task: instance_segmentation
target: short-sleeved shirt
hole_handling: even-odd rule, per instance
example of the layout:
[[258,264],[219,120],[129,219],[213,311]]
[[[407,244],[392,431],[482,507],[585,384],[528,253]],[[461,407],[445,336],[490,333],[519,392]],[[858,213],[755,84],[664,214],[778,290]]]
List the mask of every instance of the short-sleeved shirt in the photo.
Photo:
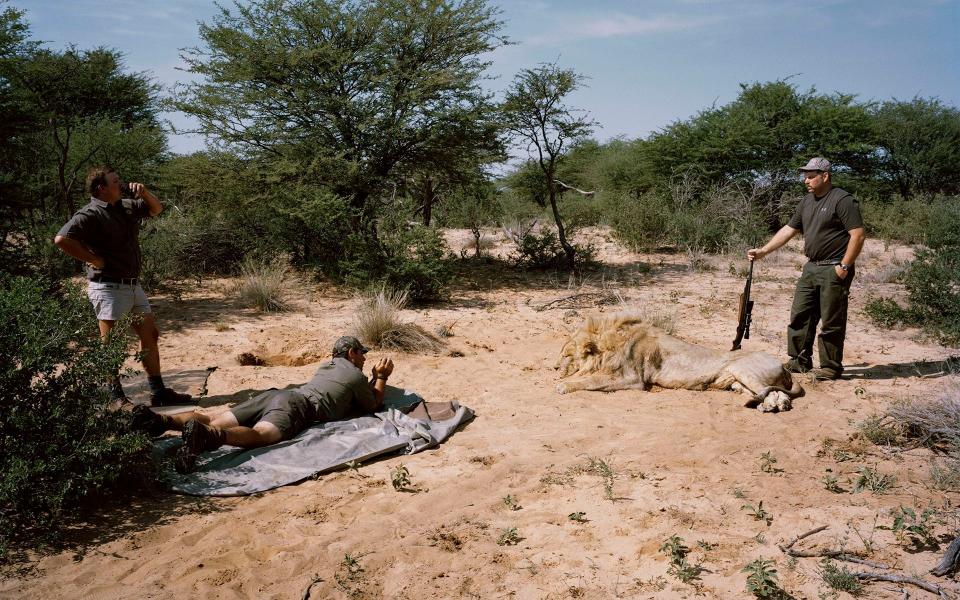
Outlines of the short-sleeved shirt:
[[375,397],[367,379],[359,368],[358,368],[346,358],[336,357],[320,366],[310,381],[299,387],[298,391],[314,404],[317,412],[317,419],[322,421],[339,420],[355,409],[359,412],[367,412],[375,408]]
[[59,231],[57,235],[68,237],[82,243],[104,260],[104,269],[97,269],[87,265],[87,277],[92,280],[97,274],[118,278],[134,278],[139,276],[141,260],[139,241],[139,232],[141,220],[149,215],[149,206],[144,199],[123,199],[113,204],[92,197],[89,203],[77,211],[73,216]]
[[804,233],[804,253],[812,261],[840,260],[844,256],[850,237],[849,230],[864,227],[857,200],[851,194],[839,188],[833,188],[820,199],[810,192],[801,201],[787,226]]

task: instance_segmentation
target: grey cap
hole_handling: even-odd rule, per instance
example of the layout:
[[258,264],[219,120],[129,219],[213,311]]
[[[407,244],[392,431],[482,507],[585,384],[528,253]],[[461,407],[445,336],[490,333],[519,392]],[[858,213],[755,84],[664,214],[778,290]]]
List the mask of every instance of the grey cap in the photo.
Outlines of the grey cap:
[[822,157],[815,157],[810,159],[806,165],[798,169],[801,171],[818,171],[829,172],[831,169],[831,163],[826,159]]
[[358,339],[352,336],[342,336],[336,340],[332,352],[333,356],[343,356],[347,354],[349,350],[358,350],[364,353],[368,352],[369,348],[365,347]]

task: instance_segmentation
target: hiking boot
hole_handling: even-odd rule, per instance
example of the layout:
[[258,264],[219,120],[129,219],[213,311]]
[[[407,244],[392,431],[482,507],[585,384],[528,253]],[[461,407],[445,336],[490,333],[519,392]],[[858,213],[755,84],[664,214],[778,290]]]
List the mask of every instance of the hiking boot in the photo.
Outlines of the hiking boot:
[[176,471],[181,474],[187,474],[192,472],[196,466],[197,455],[190,453],[186,446],[181,446],[177,452],[174,461],[174,466]]
[[800,374],[809,372],[811,370],[811,366],[799,362],[795,359],[792,359],[782,364],[782,367],[786,370],[791,373],[798,373]]
[[156,413],[148,407],[144,405],[135,405],[131,412],[131,428],[136,431],[141,431],[147,433],[152,437],[156,437],[174,428],[170,417]]
[[836,369],[828,367],[820,367],[812,371],[815,380],[835,380],[840,378],[841,372]]
[[154,407],[158,407],[180,405],[194,405],[199,404],[197,400],[193,399],[191,395],[183,393],[179,393],[169,388],[164,388],[160,391],[151,395],[150,404]]
[[225,443],[225,431],[221,429],[212,427],[204,424],[194,419],[190,419],[185,425],[182,433],[183,447],[187,449],[190,453],[196,455],[200,453],[217,449]]

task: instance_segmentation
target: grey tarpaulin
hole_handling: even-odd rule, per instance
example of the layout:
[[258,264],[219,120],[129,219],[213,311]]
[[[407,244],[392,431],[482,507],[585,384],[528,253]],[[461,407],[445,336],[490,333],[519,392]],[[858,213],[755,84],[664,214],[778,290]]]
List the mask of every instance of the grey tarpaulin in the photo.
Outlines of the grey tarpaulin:
[[[290,440],[266,447],[248,450],[227,446],[201,456],[195,472],[183,476],[173,470],[170,460],[163,460],[165,477],[174,491],[192,495],[219,496],[247,495],[298,482],[315,474],[339,467],[353,461],[362,462],[378,455],[399,451],[410,454],[435,446],[447,439],[456,429],[474,417],[473,411],[453,401],[453,417],[442,421],[413,418],[394,408],[369,416],[315,425]],[[170,456],[180,443],[179,437],[161,439],[156,445],[157,456]]]

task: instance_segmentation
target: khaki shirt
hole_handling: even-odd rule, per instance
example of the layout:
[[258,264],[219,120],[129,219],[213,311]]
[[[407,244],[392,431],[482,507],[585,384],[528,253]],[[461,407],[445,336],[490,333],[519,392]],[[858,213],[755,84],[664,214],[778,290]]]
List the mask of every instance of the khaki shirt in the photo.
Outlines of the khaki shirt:
[[297,389],[316,407],[318,420],[327,421],[341,419],[351,412],[369,413],[375,409],[376,400],[368,380],[358,368],[346,358],[336,357],[320,366],[312,379]]

